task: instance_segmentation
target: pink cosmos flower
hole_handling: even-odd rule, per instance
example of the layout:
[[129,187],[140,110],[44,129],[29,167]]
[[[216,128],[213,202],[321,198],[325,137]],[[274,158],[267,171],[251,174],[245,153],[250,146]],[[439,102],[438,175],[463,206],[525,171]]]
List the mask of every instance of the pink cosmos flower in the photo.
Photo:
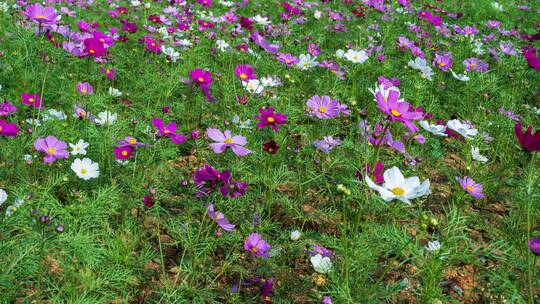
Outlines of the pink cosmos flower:
[[4,120],[0,120],[0,135],[3,136],[13,137],[17,135],[18,131],[19,131],[15,123],[10,123]]
[[39,3],[34,3],[34,4],[27,6],[22,13],[24,15],[35,22],[45,25],[52,25],[56,24],[57,17],[59,16],[56,11],[54,7],[44,7]]
[[100,71],[106,75],[108,79],[112,81],[115,77],[116,75],[116,71],[114,69],[110,68],[100,67]]
[[257,126],[260,130],[266,126],[270,126],[274,131],[278,131],[279,129],[278,125],[287,123],[287,115],[282,113],[274,113],[274,109],[272,107],[264,108],[259,108],[260,116],[255,115],[254,118],[261,120],[257,124]]
[[252,151],[242,146],[247,144],[246,138],[240,135],[233,136],[230,130],[226,130],[223,132],[218,129],[208,128],[207,133],[208,137],[216,142],[209,145],[215,153],[219,154],[224,152],[229,146],[233,152],[238,156],[244,156],[250,154]]
[[193,81],[197,84],[201,86],[210,85],[213,81],[212,74],[200,68],[197,68],[197,69],[190,71],[189,74]]
[[116,147],[114,148],[115,158],[118,160],[123,160],[131,158],[132,155],[134,151],[133,147],[132,147],[129,145],[123,145],[125,146]]
[[32,94],[24,93],[20,95],[21,97],[21,101],[22,103],[32,107],[39,108],[37,109],[41,108],[41,105],[40,94],[38,93]]
[[268,251],[271,247],[270,244],[263,240],[261,235],[257,233],[251,233],[246,239],[244,245],[244,249],[249,252],[254,256],[261,257],[270,257]]
[[252,79],[256,79],[257,75],[253,73],[253,69],[250,65],[240,64],[242,65],[237,65],[235,71],[236,76],[242,81],[246,82]]
[[230,232],[234,230],[235,225],[230,223],[223,213],[216,211],[213,204],[207,204],[206,207],[208,216],[217,223],[217,225],[226,231]]
[[164,125],[164,121],[158,118],[153,118],[152,121],[152,125],[157,129],[159,137],[160,136],[165,136],[169,138],[173,142],[176,144],[181,144],[187,140],[187,138],[180,134],[176,134],[177,127],[176,123],[172,122],[165,126]]
[[477,199],[481,199],[484,198],[483,190],[483,186],[481,184],[477,183],[471,178],[467,176],[466,176],[462,178],[457,178],[462,188],[468,193],[472,196]]
[[406,102],[398,102],[399,98],[400,92],[395,90],[390,90],[386,99],[381,92],[376,92],[376,98],[378,106],[381,111],[386,114],[393,120],[402,122],[412,133],[416,133],[418,131],[418,127],[414,124],[412,120],[417,120],[422,119],[423,115],[422,111],[411,111],[412,107]]
[[0,116],[8,116],[8,115],[16,112],[17,110],[17,108],[8,101],[7,100],[2,103],[0,103]]
[[84,96],[91,95],[94,93],[93,88],[89,83],[85,82],[78,82],[77,86],[77,90],[81,96]]
[[277,60],[281,62],[286,64],[289,67],[293,66],[297,64],[298,64],[299,60],[298,58],[289,53],[287,54],[282,53],[278,53]]
[[336,117],[341,112],[340,108],[341,104],[337,100],[333,100],[328,96],[321,96],[316,95],[307,100],[306,104],[308,108],[308,116],[314,116],[321,119],[327,119]]
[[58,158],[68,159],[69,153],[66,149],[67,149],[67,144],[64,142],[59,140],[53,136],[49,136],[45,138],[38,138],[34,143],[35,149],[39,152],[45,153],[46,155],[43,160],[47,163],[52,163]]

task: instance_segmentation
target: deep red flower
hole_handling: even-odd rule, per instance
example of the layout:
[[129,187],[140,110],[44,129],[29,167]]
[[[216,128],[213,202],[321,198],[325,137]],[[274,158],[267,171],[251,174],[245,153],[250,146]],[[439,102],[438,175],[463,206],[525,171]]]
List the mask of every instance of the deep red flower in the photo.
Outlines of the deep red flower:
[[538,130],[533,134],[531,125],[528,127],[526,132],[523,133],[522,125],[518,122],[515,126],[515,133],[522,148],[526,151],[532,152],[536,151],[540,151],[540,130]]
[[273,139],[263,144],[263,150],[272,155],[277,153],[280,147]]

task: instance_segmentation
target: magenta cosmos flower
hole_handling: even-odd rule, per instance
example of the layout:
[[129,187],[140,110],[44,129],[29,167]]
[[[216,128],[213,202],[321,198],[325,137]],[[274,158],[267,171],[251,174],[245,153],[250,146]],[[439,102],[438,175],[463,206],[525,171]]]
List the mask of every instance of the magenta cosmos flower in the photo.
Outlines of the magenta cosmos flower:
[[260,116],[256,115],[253,117],[259,120],[257,126],[260,130],[266,126],[270,126],[274,131],[278,131],[279,128],[278,125],[287,123],[287,115],[282,113],[274,113],[274,109],[272,107],[264,108],[259,108]]
[[125,160],[131,158],[132,155],[134,151],[134,149],[132,146],[128,145],[123,145],[125,146],[116,147],[114,148],[115,158],[118,160]]
[[270,244],[263,240],[261,235],[257,233],[251,233],[246,239],[244,244],[244,248],[245,250],[250,252],[253,256],[262,257],[270,257],[268,251],[271,247]]
[[229,146],[237,156],[244,156],[250,154],[252,151],[242,146],[247,144],[246,138],[240,135],[233,136],[230,130],[226,130],[223,132],[218,129],[208,128],[207,133],[208,137],[216,142],[209,145],[214,152],[219,154],[225,151]]
[[97,58],[101,57],[105,54],[107,50],[104,45],[105,44],[98,39],[94,38],[88,38],[83,41],[83,43],[85,47],[84,52],[85,52],[85,56],[89,56]]
[[26,7],[22,14],[34,21],[41,24],[46,25],[51,25],[56,24],[57,17],[59,16],[56,11],[54,7],[43,7],[40,3],[36,3]]
[[197,69],[190,71],[189,74],[193,81],[194,82],[200,86],[206,86],[211,84],[213,80],[212,75],[211,73],[204,70],[200,68],[197,68]]
[[66,149],[67,149],[67,144],[64,142],[59,140],[53,136],[49,136],[45,138],[38,138],[34,143],[35,149],[39,152],[45,153],[46,155],[43,160],[47,163],[52,163],[58,158],[68,159],[69,153]]
[[235,71],[236,76],[242,81],[246,82],[252,79],[256,79],[257,75],[253,73],[253,68],[249,65],[242,64],[236,66]]
[[227,170],[220,172],[206,163],[203,167],[195,172],[193,177],[195,186],[197,190],[196,197],[200,198],[209,194],[218,187],[220,192],[224,196],[228,196],[232,198],[235,198],[239,196],[243,196],[248,185],[244,182],[232,180],[231,172]]
[[524,134],[523,131],[522,125],[518,123],[515,126],[515,133],[518,140],[520,144],[525,151],[531,152],[536,151],[540,151],[540,130],[538,130],[533,134],[532,128],[533,127],[529,126]]
[[216,211],[213,204],[207,204],[206,207],[208,216],[217,223],[217,225],[226,231],[230,232],[234,230],[235,226],[235,225],[230,223],[223,213]]
[[157,129],[159,137],[160,136],[165,136],[169,138],[173,142],[176,144],[181,144],[187,140],[187,138],[180,134],[176,134],[177,127],[176,123],[172,122],[165,126],[164,125],[164,121],[158,118],[153,118],[152,121],[152,125]]
[[392,120],[402,122],[412,133],[416,133],[418,131],[418,127],[414,124],[412,120],[418,120],[423,117],[423,113],[420,111],[416,111],[406,102],[398,102],[399,98],[400,92],[395,90],[390,90],[386,99],[381,92],[376,92],[376,100],[379,108],[383,113],[388,115]]
[[468,193],[472,196],[477,199],[481,199],[484,198],[483,190],[483,186],[481,184],[477,183],[471,178],[467,176],[466,176],[462,178],[457,178],[462,188]]
[[316,95],[307,100],[306,104],[308,108],[308,115],[316,117],[322,119],[327,119],[336,117],[341,111],[341,104],[336,100],[331,99],[329,96],[320,96]]
[[41,102],[40,98],[39,93],[32,94],[24,93],[20,95],[21,97],[21,101],[22,103],[32,107],[39,108],[37,109],[41,108]]
[[540,237],[534,237],[529,239],[528,245],[531,252],[536,255],[540,255]]
[[0,104],[0,116],[7,116],[17,111],[17,108],[12,104],[8,101],[7,100],[1,103]]
[[13,137],[17,135],[18,131],[19,131],[16,125],[17,124],[7,122],[4,120],[0,120],[0,135],[3,136]]

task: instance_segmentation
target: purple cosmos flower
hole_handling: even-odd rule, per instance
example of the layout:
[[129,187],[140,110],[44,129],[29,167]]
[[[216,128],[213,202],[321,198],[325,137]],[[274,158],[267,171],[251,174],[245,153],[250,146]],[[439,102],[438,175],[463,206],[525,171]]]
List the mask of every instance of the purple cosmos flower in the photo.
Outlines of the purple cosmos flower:
[[100,67],[100,71],[106,75],[108,79],[112,81],[115,77],[116,75],[116,71],[114,69],[110,68],[108,68]]
[[231,198],[235,198],[241,196],[243,196],[248,185],[247,183],[239,181],[233,181],[231,173],[228,169],[219,174],[219,178],[222,184],[220,188],[220,191],[223,196],[228,196]]
[[287,54],[282,53],[278,53],[277,60],[281,62],[286,64],[289,67],[293,66],[297,64],[298,64],[299,60],[298,58],[289,53]]
[[42,107],[39,93],[32,94],[24,93],[20,95],[21,97],[21,101],[22,103],[32,107],[38,108],[38,109]]
[[156,128],[158,132],[158,136],[165,136],[169,138],[173,142],[176,144],[181,144],[187,140],[187,138],[180,134],[176,134],[177,127],[176,123],[172,122],[165,126],[163,120],[162,120],[158,118],[153,118],[152,121],[152,125]]
[[265,280],[263,278],[262,282],[263,282],[261,289],[261,295],[263,300],[263,304],[271,304],[272,302],[270,297],[272,293],[273,289],[273,278],[272,278]]
[[287,115],[282,113],[274,113],[274,109],[272,107],[264,108],[259,108],[260,116],[256,115],[253,117],[261,121],[257,122],[257,126],[260,130],[266,126],[270,126],[274,131],[278,131],[279,128],[278,125],[287,123]]
[[261,235],[257,233],[251,233],[246,239],[244,244],[244,248],[245,250],[250,252],[253,256],[262,257],[270,257],[268,251],[271,247],[270,244],[263,240]]
[[419,109],[415,110],[406,102],[398,102],[399,98],[400,92],[395,90],[390,90],[386,99],[379,90],[376,94],[376,98],[378,106],[381,111],[386,114],[393,120],[402,122],[412,133],[416,133],[418,131],[418,127],[414,124],[412,120],[417,120],[422,119],[423,113]]
[[56,24],[57,19],[58,15],[54,7],[44,7],[39,3],[34,3],[34,4],[27,6],[22,13],[24,15],[28,18],[40,24],[47,25],[52,25]]
[[528,244],[529,248],[532,253],[536,255],[540,255],[540,237],[534,237],[529,239]]
[[224,214],[218,211],[215,211],[214,206],[213,204],[207,204],[206,207],[208,216],[217,223],[217,225],[226,231],[230,232],[234,230],[235,225],[230,223],[229,222],[225,217]]
[[324,257],[331,257],[333,254],[334,253],[330,250],[324,247],[317,244],[314,244],[313,246],[313,250],[307,252],[311,255],[314,256],[318,254],[319,254]]
[[4,120],[0,120],[0,135],[3,136],[13,137],[17,135],[18,131],[19,131],[15,123],[10,123]]
[[335,139],[331,136],[324,136],[322,140],[314,142],[314,146],[315,146],[317,150],[319,150],[323,152],[330,152],[334,147],[339,145],[341,144],[341,140],[339,138],[335,138]]
[[81,96],[84,96],[91,95],[94,93],[93,88],[89,83],[85,82],[78,82],[77,86],[77,90]]
[[462,178],[457,178],[462,188],[468,193],[472,196],[477,199],[481,199],[484,198],[483,190],[483,186],[481,184],[477,183],[471,178],[467,176],[466,176]]
[[135,137],[130,136],[128,136],[123,139],[123,140],[118,141],[117,145],[122,146],[128,145],[134,148],[134,147],[143,146],[149,146],[149,145],[138,141]]
[[256,79],[257,75],[253,73],[253,69],[250,65],[242,64],[236,66],[235,71],[236,76],[242,81],[246,82],[252,79]]
[[8,115],[16,112],[17,110],[17,108],[8,101],[7,100],[0,104],[0,116],[8,116]]
[[238,135],[233,136],[230,130],[226,130],[223,132],[218,129],[208,128],[207,133],[208,137],[216,142],[209,145],[215,153],[219,154],[224,152],[229,146],[237,156],[244,156],[250,154],[252,151],[242,146],[247,144],[246,138],[244,136]]
[[433,60],[433,65],[443,71],[448,71],[453,65],[452,57],[450,53],[446,53],[442,54],[436,54],[434,59]]
[[236,181],[232,181],[230,170],[227,170],[220,172],[206,163],[203,167],[195,172],[193,177],[195,186],[197,190],[196,196],[199,198],[209,194],[209,193],[219,186],[220,192],[223,196],[228,196],[232,198],[243,196],[247,187],[247,183]]
[[488,70],[488,66],[489,67],[487,63],[475,57],[471,57],[464,60],[463,63],[464,66],[467,71],[472,71],[485,72]]
[[49,136],[45,138],[38,138],[34,143],[35,149],[39,152],[45,153],[46,155],[43,160],[47,163],[52,163],[58,158],[68,159],[69,153],[66,149],[67,149],[67,144],[64,142],[59,140],[53,136]]
[[307,100],[306,104],[308,108],[308,116],[314,116],[321,119],[327,119],[336,117],[341,112],[340,107],[340,103],[336,100],[331,99],[329,96],[321,96],[316,95]]

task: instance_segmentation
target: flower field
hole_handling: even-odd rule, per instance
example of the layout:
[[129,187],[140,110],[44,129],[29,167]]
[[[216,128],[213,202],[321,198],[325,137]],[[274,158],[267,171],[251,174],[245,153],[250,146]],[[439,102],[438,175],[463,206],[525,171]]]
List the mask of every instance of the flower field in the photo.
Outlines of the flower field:
[[540,71],[540,2],[524,0],[324,0],[302,1],[246,0],[61,0],[27,1],[0,0],[0,271],[0,303],[540,303]]

